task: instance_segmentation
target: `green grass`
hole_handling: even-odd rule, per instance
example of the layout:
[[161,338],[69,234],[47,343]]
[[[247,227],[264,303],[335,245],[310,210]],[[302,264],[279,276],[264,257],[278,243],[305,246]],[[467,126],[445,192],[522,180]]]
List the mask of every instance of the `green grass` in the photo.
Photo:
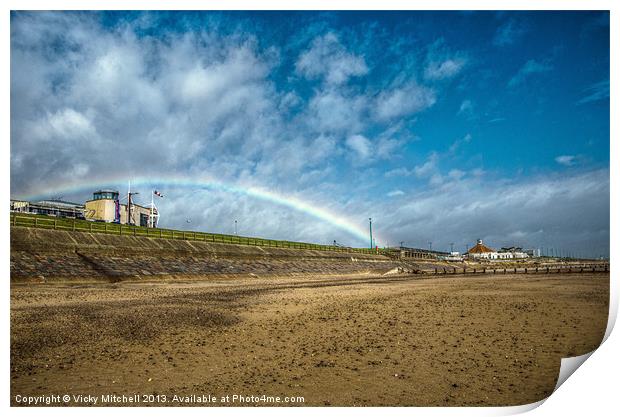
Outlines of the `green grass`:
[[135,236],[170,239],[175,239],[256,246],[314,250],[371,254],[376,252],[372,249],[340,247],[327,245],[250,237],[190,231],[185,231],[124,225],[83,220],[77,220],[40,215],[10,212],[10,221],[12,226],[33,227],[47,229],[62,230]]

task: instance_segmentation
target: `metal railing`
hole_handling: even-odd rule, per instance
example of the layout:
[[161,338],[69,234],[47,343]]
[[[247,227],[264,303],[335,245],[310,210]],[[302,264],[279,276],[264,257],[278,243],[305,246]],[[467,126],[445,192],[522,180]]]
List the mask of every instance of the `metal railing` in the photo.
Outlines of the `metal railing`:
[[268,239],[231,235],[168,229],[153,228],[92,221],[10,212],[10,221],[12,226],[31,227],[46,229],[112,234],[122,236],[129,236],[197,241],[281,248],[318,250],[325,251],[352,253],[375,254],[380,252],[372,249],[355,248]]

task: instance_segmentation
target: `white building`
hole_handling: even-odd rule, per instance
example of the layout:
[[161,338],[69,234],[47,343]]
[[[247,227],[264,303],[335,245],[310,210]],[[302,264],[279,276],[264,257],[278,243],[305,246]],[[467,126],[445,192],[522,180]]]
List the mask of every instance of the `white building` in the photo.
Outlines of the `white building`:
[[528,254],[524,253],[520,248],[503,248],[499,252],[483,244],[482,240],[478,238],[477,244],[468,251],[467,255],[469,259],[503,260],[512,259],[523,259],[528,257]]
[[460,253],[456,251],[452,251],[449,255],[444,255],[439,257],[439,259],[447,261],[456,261],[458,262],[463,261],[463,257]]
[[504,254],[506,256],[511,255],[506,259],[524,259],[529,257],[529,255],[520,247],[516,247],[512,246],[514,247],[502,247],[499,252],[500,255]]

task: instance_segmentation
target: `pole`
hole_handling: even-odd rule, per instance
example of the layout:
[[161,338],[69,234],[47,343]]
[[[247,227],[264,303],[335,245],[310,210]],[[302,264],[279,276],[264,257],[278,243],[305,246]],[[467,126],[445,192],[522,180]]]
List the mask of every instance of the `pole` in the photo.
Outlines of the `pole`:
[[154,205],[154,191],[156,190],[152,190],[151,196],[151,200],[150,217],[150,227],[153,228],[154,226],[154,213],[153,209]]
[[450,243],[451,250],[449,251],[452,252],[453,252],[453,249],[454,243]]
[[374,248],[373,247],[372,229],[372,218],[369,218],[369,223],[370,241],[370,249]]
[[429,242],[429,251],[432,251],[432,242]]
[[130,184],[130,180],[128,183],[128,192],[127,211],[127,224],[130,225],[131,225],[131,199]]
[[235,229],[235,235],[238,235],[237,230],[237,220],[234,221]]

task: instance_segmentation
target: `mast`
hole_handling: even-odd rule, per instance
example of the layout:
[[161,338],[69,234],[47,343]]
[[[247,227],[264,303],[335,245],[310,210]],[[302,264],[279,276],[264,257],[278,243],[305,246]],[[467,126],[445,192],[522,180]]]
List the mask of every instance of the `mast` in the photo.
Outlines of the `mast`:
[[130,185],[130,181],[129,179],[128,186],[128,191],[127,210],[127,224],[130,225],[131,225],[131,198]]

